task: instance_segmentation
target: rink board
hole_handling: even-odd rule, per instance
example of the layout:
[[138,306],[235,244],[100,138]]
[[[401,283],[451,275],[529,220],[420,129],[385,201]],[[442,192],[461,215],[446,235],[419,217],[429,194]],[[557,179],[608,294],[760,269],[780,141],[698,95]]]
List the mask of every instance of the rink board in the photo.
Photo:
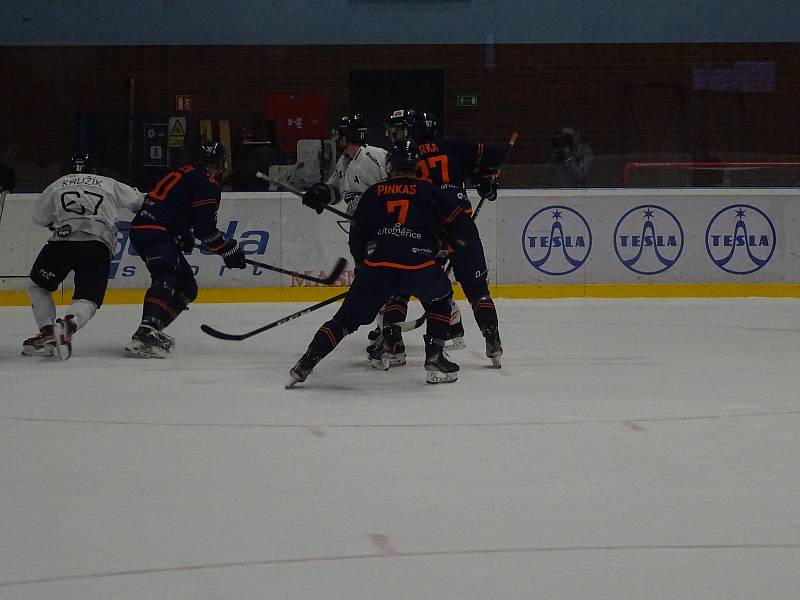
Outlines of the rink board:
[[[609,190],[503,190],[497,202],[485,203],[478,219],[494,294],[502,297],[521,298],[596,297],[716,297],[735,296],[800,297],[800,189]],[[320,216],[302,206],[295,195],[279,192],[262,193],[225,193],[218,217],[219,228],[238,239],[249,259],[316,276],[324,276],[339,256],[349,257],[345,221],[327,212]],[[195,271],[201,291],[198,301],[215,302],[321,300],[336,294],[352,282],[352,262],[332,289],[250,265],[246,270],[226,270],[218,257],[196,249],[187,259]],[[27,304],[28,271],[50,233],[32,223],[29,211],[36,194],[8,194],[0,223],[0,305]],[[122,224],[111,269],[107,303],[139,303],[149,282],[148,272],[128,241],[127,222]],[[56,296],[59,301],[69,300],[71,283],[68,279]]]

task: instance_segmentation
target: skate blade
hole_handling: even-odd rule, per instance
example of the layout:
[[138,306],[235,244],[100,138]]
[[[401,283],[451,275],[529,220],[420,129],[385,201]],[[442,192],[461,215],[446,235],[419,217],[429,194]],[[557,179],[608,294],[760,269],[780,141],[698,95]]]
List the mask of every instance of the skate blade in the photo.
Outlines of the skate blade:
[[450,373],[446,373],[439,371],[428,371],[426,374],[426,382],[430,384],[446,383],[455,382],[458,378],[458,372]]
[[463,336],[460,336],[445,342],[444,348],[448,350],[462,350],[466,348],[466,344],[464,341]]
[[500,358],[501,357],[498,356],[494,357],[489,357],[492,363],[492,367],[498,369],[502,367],[501,363]]
[[[389,354],[388,356],[389,366],[393,367],[396,366],[402,366],[406,364],[406,354],[403,352],[395,354]],[[381,358],[386,358],[386,354],[385,356]]]
[[373,369],[388,371],[390,367],[390,361],[388,357],[386,358],[382,357],[378,359],[372,358],[370,359],[371,365]]
[[162,359],[166,357],[167,351],[162,348],[147,346],[141,346],[135,343],[131,343],[125,347],[125,351],[135,358],[158,358]]
[[56,353],[56,349],[54,344],[49,344],[43,347],[27,346],[23,346],[21,353],[24,356],[54,357]]
[[285,384],[285,389],[290,389],[295,388],[296,384],[300,383],[300,380],[292,378]]
[[64,341],[65,327],[60,321],[56,321],[53,326],[56,353],[61,361],[68,360],[71,356],[72,348],[71,341]]

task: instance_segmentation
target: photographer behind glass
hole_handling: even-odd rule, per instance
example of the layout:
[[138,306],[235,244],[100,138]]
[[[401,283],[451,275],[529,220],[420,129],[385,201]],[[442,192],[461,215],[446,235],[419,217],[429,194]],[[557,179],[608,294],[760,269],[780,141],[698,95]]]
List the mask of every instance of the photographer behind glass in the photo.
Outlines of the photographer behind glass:
[[573,120],[564,121],[559,134],[553,137],[551,141],[553,151],[550,157],[552,186],[556,188],[571,188],[586,187],[587,178],[591,170],[593,159],[593,153],[589,145],[581,142],[579,133]]

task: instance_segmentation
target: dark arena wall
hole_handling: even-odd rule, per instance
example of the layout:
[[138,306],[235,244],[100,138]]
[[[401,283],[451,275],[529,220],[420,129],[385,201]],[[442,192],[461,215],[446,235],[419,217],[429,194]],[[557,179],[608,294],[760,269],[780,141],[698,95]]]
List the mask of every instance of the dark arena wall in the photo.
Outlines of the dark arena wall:
[[[4,134],[0,160],[16,168],[20,191],[36,191],[59,175],[65,161],[80,140],[79,114],[94,116],[95,151],[125,179],[130,148],[127,123],[131,112],[145,122],[148,115],[185,115],[193,121],[230,119],[234,162],[241,145],[241,129],[262,118],[265,92],[325,93],[331,119],[346,110],[369,111],[369,107],[352,105],[352,73],[357,72],[412,70],[441,72],[443,113],[438,118],[445,134],[503,143],[513,130],[520,131],[519,141],[502,177],[504,187],[547,187],[550,140],[564,118],[573,118],[597,157],[589,186],[614,187],[622,185],[622,169],[630,160],[702,161],[785,161],[800,158],[800,43],[696,43],[611,43],[407,45],[25,46],[0,46],[1,129]],[[191,112],[176,113],[176,95],[192,96]],[[458,107],[458,96],[475,96],[478,106]],[[384,132],[371,130],[371,139],[381,142]],[[414,85],[407,85],[405,98],[414,98]],[[133,147],[134,162],[140,162],[141,148]],[[395,91],[398,104],[408,101]]]

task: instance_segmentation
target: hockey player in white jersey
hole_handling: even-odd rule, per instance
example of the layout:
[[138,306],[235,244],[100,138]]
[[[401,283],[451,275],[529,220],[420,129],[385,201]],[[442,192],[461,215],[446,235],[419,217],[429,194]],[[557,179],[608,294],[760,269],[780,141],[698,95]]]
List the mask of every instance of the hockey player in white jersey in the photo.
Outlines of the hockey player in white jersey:
[[[71,172],[55,181],[43,191],[33,206],[32,215],[35,223],[51,230],[53,234],[40,252],[30,272],[31,283],[28,292],[39,333],[23,342],[22,354],[29,356],[58,356],[65,361],[72,354],[72,335],[89,321],[102,304],[107,286],[111,259],[116,243],[118,221],[122,212],[135,214],[142,205],[144,195],[137,190],[110,177],[97,175],[89,154],[72,157]],[[56,318],[56,309],[51,295],[73,270],[75,287],[71,305],[63,318]]]
[[319,213],[323,212],[322,204],[336,204],[342,197],[347,205],[346,210],[348,215],[353,215],[363,192],[372,185],[387,178],[386,161],[387,152],[382,148],[366,144],[367,128],[363,117],[360,113],[342,115],[333,130],[338,148],[341,152],[333,173],[325,184],[321,182],[313,185],[303,196],[303,204],[315,209]]

